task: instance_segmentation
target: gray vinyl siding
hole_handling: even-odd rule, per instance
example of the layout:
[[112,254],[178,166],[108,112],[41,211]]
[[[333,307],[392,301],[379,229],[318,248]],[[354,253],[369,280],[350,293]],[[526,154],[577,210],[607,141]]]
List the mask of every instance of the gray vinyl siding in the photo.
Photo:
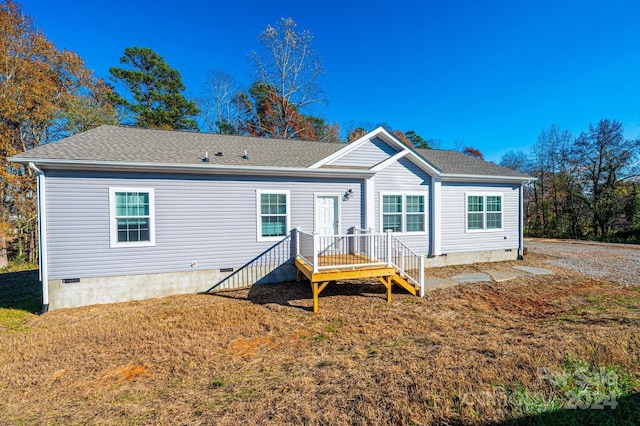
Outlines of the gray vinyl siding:
[[[197,269],[238,268],[277,243],[273,241],[257,241],[257,223],[256,190],[290,190],[290,226],[312,231],[314,224],[314,193],[333,193],[342,194],[350,188],[354,191],[351,199],[341,202],[342,233],[352,226],[362,226],[362,181],[355,179],[307,179],[261,178],[131,173],[129,174],[47,170],[46,188],[49,279],[56,279],[186,271],[193,270],[190,263],[197,260]],[[109,187],[153,188],[155,193],[155,247],[110,247]]]
[[[442,199],[442,253],[470,252],[475,251],[509,249],[517,249],[519,238],[519,186],[510,184],[498,185],[462,183],[451,183],[443,182],[441,191]],[[499,231],[469,232],[466,231],[465,203],[466,193],[501,193],[503,197],[503,229]]]
[[371,167],[377,164],[398,152],[396,149],[378,138],[374,138],[358,147],[358,148],[330,163],[333,165],[341,165],[362,166]]
[[430,191],[431,187],[431,179],[429,175],[409,160],[403,158],[376,174],[375,179],[375,203],[374,201],[376,231],[381,231],[381,193],[392,193],[396,194],[411,193],[425,194],[425,207],[426,213],[424,233],[408,233],[399,235],[400,240],[402,241],[419,254],[428,254],[431,246],[430,236],[431,222],[432,218],[431,209]]

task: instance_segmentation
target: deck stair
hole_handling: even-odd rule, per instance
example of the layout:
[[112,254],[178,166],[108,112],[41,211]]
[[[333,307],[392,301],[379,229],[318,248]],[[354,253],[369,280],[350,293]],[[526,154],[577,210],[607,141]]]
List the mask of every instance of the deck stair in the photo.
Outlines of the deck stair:
[[406,290],[413,295],[424,296],[424,256],[414,252],[390,232],[380,233],[354,228],[351,234],[323,236],[295,229],[296,250],[294,263],[297,269],[297,279],[299,283],[304,276],[311,282],[314,302],[314,312],[318,312],[318,296],[331,281],[376,278],[387,288],[387,301],[391,302],[391,291],[394,284]]
[[406,290],[410,293],[415,296],[419,294],[419,288],[405,280],[405,279],[396,273],[392,277],[392,279],[393,283]]

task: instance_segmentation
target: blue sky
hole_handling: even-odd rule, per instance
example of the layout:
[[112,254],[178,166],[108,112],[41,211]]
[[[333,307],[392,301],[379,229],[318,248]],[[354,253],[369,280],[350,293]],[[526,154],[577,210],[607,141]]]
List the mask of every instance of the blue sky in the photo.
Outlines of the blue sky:
[[116,66],[126,46],[150,47],[181,72],[189,97],[199,96],[209,68],[224,69],[247,87],[253,80],[249,52],[259,48],[257,36],[268,24],[274,24],[282,17],[290,17],[314,35],[314,48],[322,57],[327,73],[320,82],[330,102],[318,112],[328,120],[339,123],[343,128],[354,123],[387,123],[395,129],[414,130],[425,138],[441,138],[443,148],[454,148],[457,140],[480,149],[488,160],[498,161],[503,153],[511,149],[527,150],[541,131],[554,123],[576,134],[604,117],[622,121],[628,138],[640,137],[640,4],[637,0],[439,1],[310,1],[274,0],[199,1],[195,0],[145,2],[114,0],[107,2],[51,0],[23,0],[23,9],[58,47],[76,51],[99,76],[106,77],[110,66]]

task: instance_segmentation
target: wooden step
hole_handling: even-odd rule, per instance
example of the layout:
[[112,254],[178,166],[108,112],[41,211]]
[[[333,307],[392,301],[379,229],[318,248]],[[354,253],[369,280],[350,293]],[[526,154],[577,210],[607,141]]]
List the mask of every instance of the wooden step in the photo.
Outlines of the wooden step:
[[412,284],[407,281],[406,280],[396,273],[392,277],[393,282],[399,286],[403,288],[413,295],[417,295],[417,288]]

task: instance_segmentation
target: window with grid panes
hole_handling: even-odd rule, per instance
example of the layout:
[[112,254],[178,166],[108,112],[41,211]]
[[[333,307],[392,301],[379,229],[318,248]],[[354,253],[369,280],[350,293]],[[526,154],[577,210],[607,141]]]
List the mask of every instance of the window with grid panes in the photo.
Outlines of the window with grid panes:
[[145,188],[109,188],[111,232],[111,247],[128,246],[143,246],[155,244],[154,225],[154,190]]
[[288,218],[287,193],[259,193],[260,213],[260,237],[280,237],[287,235],[288,225]]
[[390,230],[394,232],[402,232],[403,204],[401,195],[383,195],[383,199],[382,206],[383,210],[382,215],[382,227],[383,231]]
[[476,231],[497,230],[502,229],[502,195],[476,194],[467,194],[467,231]]

